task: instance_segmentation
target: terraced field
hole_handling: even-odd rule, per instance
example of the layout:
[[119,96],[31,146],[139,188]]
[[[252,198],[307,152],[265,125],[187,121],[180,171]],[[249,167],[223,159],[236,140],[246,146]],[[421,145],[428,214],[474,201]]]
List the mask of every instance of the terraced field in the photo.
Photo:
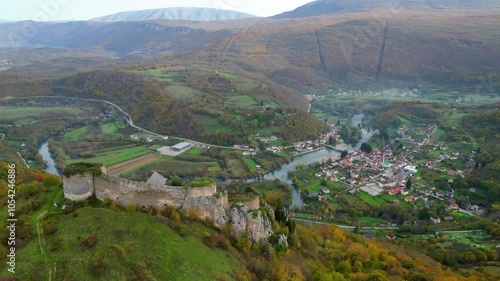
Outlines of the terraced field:
[[107,174],[114,176],[118,176],[124,173],[140,167],[147,164],[157,160],[158,159],[158,155],[154,154],[147,154],[136,158],[107,167]]

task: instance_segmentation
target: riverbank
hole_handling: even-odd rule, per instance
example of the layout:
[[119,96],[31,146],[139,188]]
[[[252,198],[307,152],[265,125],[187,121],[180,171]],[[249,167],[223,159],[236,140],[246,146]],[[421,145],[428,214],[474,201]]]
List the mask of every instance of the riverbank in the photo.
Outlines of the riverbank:
[[49,146],[47,141],[41,145],[41,146],[38,152],[42,157],[47,166],[45,169],[45,171],[51,174],[60,175],[60,173],[56,167],[55,161],[54,160],[49,150]]
[[301,152],[296,154],[293,157],[292,155],[292,160],[296,157],[303,155],[309,154],[314,152],[322,150],[325,146],[322,146],[322,147],[308,151]]

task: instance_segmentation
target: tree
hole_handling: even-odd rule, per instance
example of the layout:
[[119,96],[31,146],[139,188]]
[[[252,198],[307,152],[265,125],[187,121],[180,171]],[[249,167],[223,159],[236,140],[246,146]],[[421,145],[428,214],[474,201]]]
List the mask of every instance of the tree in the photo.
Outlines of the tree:
[[48,188],[56,186],[60,186],[61,185],[61,181],[59,176],[53,175],[48,175],[43,181],[43,186]]
[[373,149],[372,148],[368,143],[362,143],[361,148],[360,146],[361,151],[365,152],[366,153],[371,153]]
[[275,220],[279,222],[283,222],[283,223],[287,221],[287,216],[285,210],[284,205],[281,199],[282,198],[278,198],[277,205],[275,213]]
[[347,150],[343,150],[345,151],[342,151],[341,156],[341,158],[343,158],[347,156],[348,155],[348,151]]
[[409,178],[406,183],[406,189],[411,189],[412,185],[412,181],[411,178]]
[[418,217],[420,220],[429,220],[430,218],[430,214],[428,208],[424,208],[426,207],[422,208],[419,212]]
[[172,186],[182,186],[182,182],[180,178],[176,177],[172,180]]

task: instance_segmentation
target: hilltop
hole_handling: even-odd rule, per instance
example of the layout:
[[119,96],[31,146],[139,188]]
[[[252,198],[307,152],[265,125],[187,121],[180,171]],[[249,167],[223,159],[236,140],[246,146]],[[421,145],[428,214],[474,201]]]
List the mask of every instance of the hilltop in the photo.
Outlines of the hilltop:
[[337,14],[357,12],[362,12],[376,10],[390,10],[394,11],[399,10],[413,11],[432,12],[467,13],[479,12],[494,9],[499,9],[500,5],[498,1],[490,0],[483,1],[449,0],[438,0],[434,1],[418,0],[403,1],[393,2],[385,0],[317,0],[297,8],[295,10],[287,12],[275,16],[272,18],[299,18],[324,15],[327,14]]
[[161,20],[179,20],[202,21],[230,20],[248,18],[257,17],[250,14],[239,12],[219,9],[207,8],[198,8],[178,7],[176,8],[153,9],[138,11],[134,11],[122,12],[92,19],[90,21],[116,22],[117,21],[138,21]]

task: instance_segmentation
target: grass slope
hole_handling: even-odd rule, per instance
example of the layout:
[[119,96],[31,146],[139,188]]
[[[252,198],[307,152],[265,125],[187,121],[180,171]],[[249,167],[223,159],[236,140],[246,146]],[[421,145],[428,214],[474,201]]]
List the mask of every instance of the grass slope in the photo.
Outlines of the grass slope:
[[[140,213],[129,213],[85,207],[76,211],[77,216],[59,214],[52,217],[56,220],[57,233],[50,235],[45,235],[48,249],[57,241],[61,244],[57,250],[48,253],[57,266],[57,276],[65,280],[124,280],[133,276],[150,280],[214,280],[219,276],[229,277],[238,264],[238,258],[230,255],[234,252],[228,252],[218,249],[211,249],[202,243],[201,236],[214,231],[198,223],[190,225],[190,235],[183,237],[159,220],[152,216]],[[38,274],[33,275],[34,271],[44,269],[43,259],[36,239],[19,252],[19,280],[29,280]],[[91,269],[90,262],[96,256],[102,257],[102,265],[97,272]],[[97,236],[97,242],[95,246],[90,248],[82,245],[82,241],[91,236]]]

